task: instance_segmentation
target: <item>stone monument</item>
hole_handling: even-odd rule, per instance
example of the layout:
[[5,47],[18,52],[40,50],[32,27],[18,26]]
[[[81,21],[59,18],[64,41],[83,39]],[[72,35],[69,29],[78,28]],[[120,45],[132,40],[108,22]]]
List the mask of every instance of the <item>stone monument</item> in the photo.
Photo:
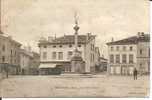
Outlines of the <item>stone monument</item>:
[[85,71],[85,63],[82,58],[79,50],[78,49],[78,32],[79,28],[78,23],[76,16],[75,17],[75,24],[74,28],[75,32],[74,37],[75,44],[75,48],[73,52],[74,52],[74,54],[72,58],[71,59],[71,72],[76,73],[84,73]]

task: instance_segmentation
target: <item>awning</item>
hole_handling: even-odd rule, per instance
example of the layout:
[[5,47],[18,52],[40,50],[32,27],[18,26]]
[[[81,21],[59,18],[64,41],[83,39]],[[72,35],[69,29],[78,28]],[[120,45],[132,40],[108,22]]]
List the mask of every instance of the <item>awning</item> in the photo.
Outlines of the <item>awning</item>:
[[56,66],[56,64],[44,63],[42,64],[40,64],[39,68],[55,68]]

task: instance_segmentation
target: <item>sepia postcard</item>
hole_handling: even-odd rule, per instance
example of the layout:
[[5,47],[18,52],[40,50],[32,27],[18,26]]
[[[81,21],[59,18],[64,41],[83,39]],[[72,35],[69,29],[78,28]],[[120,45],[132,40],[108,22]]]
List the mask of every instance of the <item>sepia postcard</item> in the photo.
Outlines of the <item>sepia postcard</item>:
[[0,0],[0,97],[5,98],[62,98],[60,97],[67,98],[71,97],[75,99],[80,97],[85,98],[150,98],[150,7],[152,5],[150,0]]

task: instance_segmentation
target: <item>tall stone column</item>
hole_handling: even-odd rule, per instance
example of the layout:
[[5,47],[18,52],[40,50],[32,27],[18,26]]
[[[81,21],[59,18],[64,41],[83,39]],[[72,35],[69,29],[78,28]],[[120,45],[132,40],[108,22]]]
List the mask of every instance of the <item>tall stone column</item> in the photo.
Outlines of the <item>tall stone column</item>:
[[85,69],[84,70],[85,64],[81,56],[79,51],[78,50],[78,32],[79,28],[78,23],[76,18],[75,23],[75,25],[73,29],[75,30],[74,39],[75,40],[74,43],[75,41],[74,45],[75,43],[74,55],[71,60],[71,72],[78,73],[83,73]]

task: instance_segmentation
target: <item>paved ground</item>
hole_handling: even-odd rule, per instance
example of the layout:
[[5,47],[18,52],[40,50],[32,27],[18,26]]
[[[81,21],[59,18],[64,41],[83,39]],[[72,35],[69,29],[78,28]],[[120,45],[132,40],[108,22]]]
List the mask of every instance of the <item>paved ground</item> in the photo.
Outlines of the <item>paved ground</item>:
[[108,76],[104,75],[84,76],[75,75],[72,76],[68,75],[64,75],[60,76],[11,76],[11,77],[0,82],[0,96],[5,97],[148,97],[149,95],[150,88],[149,83],[149,76],[144,76],[138,78],[140,79],[136,80],[133,80],[133,78],[129,76]]

